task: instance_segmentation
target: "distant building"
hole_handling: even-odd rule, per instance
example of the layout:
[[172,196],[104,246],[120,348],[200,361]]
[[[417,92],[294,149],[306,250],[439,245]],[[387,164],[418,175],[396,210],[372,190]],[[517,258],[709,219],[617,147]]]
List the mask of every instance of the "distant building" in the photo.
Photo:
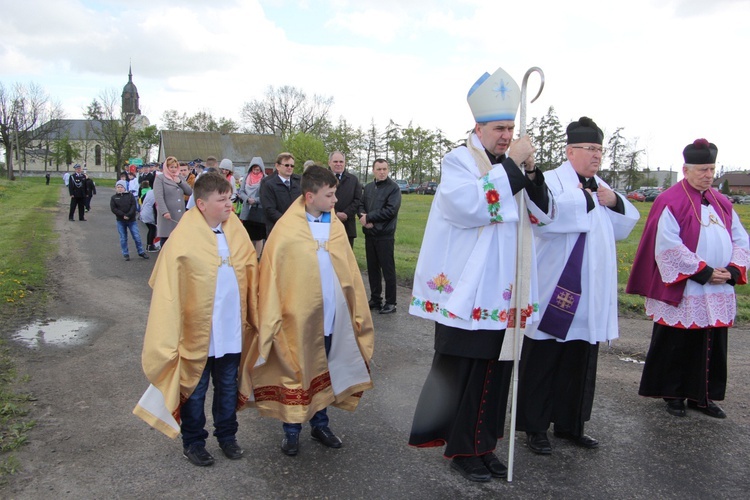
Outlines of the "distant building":
[[253,157],[259,156],[264,160],[266,173],[272,173],[277,155],[282,152],[282,142],[280,136],[243,133],[236,133],[222,134],[217,132],[176,131],[162,130],[160,139],[158,159],[161,163],[169,156],[174,156],[180,161],[190,161],[197,158],[205,160],[207,156],[213,156],[220,160],[226,158],[232,160],[237,176],[244,176]]
[[[90,172],[104,172],[117,170],[108,160],[109,152],[104,144],[98,141],[98,134],[104,121],[83,119],[66,119],[49,122],[43,126],[52,130],[23,151],[23,155],[17,167],[23,170],[52,171],[65,171],[72,170],[72,165],[81,164]],[[138,90],[132,79],[132,66],[129,71],[127,84],[123,87],[121,106],[123,115],[135,115],[135,129],[142,129],[150,124],[149,119],[140,113]],[[55,142],[67,137],[74,149],[80,153],[71,159],[71,163],[63,162],[57,163],[52,157],[51,151]]]
[[750,172],[742,172],[738,173],[735,172],[731,173],[726,173],[715,179],[712,185],[718,189],[723,183],[728,182],[729,186],[729,191],[733,194],[742,194],[746,195],[750,194]]
[[618,172],[616,178],[613,178],[613,173],[608,170],[601,170],[598,174],[601,178],[608,182],[613,188],[618,189],[633,190],[643,186],[649,185],[659,187],[671,186],[677,182],[677,171],[669,170],[662,170],[658,168],[655,170],[643,170],[639,171],[640,177],[635,186],[629,186],[627,180],[627,175],[623,172]]

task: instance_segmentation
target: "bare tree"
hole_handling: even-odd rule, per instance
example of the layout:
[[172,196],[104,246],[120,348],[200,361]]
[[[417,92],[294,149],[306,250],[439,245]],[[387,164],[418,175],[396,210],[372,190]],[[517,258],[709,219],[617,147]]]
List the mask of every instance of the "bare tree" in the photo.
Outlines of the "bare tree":
[[115,171],[119,174],[125,159],[129,157],[134,147],[134,138],[136,115],[129,113],[122,114],[120,97],[115,89],[109,89],[102,92],[98,98],[94,99],[99,106],[92,106],[92,114],[87,114],[87,118],[97,123],[92,124],[92,131],[102,145],[111,152],[111,156],[115,167]]
[[243,122],[248,123],[250,132],[261,134],[278,134],[284,139],[294,133],[307,133],[323,138],[330,125],[328,114],[334,98],[315,95],[310,98],[301,90],[295,87],[286,85],[277,89],[269,85],[263,100],[254,100],[244,105],[241,112]]
[[16,83],[11,90],[0,82],[0,142],[5,150],[5,158],[8,180],[14,180],[13,165],[14,151],[16,159],[20,158],[20,152],[45,135],[51,127],[59,126],[60,120],[63,116],[62,108],[59,103],[51,102],[49,97],[42,87],[34,83],[24,84]]

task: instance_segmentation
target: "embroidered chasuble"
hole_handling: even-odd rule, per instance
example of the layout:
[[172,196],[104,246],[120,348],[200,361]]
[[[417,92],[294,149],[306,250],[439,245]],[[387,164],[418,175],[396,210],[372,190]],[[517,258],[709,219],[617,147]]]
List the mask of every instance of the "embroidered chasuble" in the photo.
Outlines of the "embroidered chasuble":
[[[267,242],[261,259],[259,309],[261,321],[259,331],[259,360],[253,371],[254,401],[261,414],[291,423],[307,422],[318,410],[331,405],[348,410],[355,409],[364,390],[373,388],[368,366],[373,353],[374,331],[363,281],[343,225],[335,216],[329,223],[310,223],[307,218],[303,197],[299,197],[276,224]],[[331,351],[326,358],[324,335],[325,325],[323,289],[319,260],[324,263],[330,261],[333,271],[329,276],[332,280],[334,314]]]
[[[173,438],[179,434],[180,405],[190,397],[202,375],[209,352],[215,293],[219,268],[228,263],[220,255],[217,238],[198,209],[191,209],[183,216],[159,255],[149,282],[153,292],[142,352],[142,365],[147,378],[151,385],[132,412],[155,428]],[[238,408],[242,408],[251,397],[252,389],[250,370],[257,357],[255,345],[257,333],[257,258],[246,231],[240,220],[234,214],[221,226],[229,251],[229,263],[234,273],[239,292],[242,344],[239,385]]]

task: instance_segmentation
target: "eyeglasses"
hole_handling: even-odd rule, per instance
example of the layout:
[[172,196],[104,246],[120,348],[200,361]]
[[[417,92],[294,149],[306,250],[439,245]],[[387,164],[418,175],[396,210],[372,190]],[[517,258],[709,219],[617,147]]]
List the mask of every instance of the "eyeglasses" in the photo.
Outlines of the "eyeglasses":
[[280,163],[279,165],[281,166],[288,167],[294,167],[294,163]]
[[605,148],[593,146],[570,146],[571,148],[578,149],[582,149],[588,151],[592,153],[597,153],[604,154],[606,150]]

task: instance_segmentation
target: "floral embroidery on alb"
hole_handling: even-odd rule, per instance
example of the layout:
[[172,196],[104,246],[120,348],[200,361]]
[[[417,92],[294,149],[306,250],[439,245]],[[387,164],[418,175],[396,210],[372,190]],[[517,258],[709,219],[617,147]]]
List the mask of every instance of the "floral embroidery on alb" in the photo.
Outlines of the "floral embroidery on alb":
[[688,329],[732,326],[736,312],[736,300],[733,293],[715,293],[702,295],[689,295],[684,297],[676,307],[657,300],[647,298],[645,305],[647,315],[652,317],[655,322],[665,325]]
[[[513,324],[515,316],[515,309],[489,309],[477,307],[472,310],[471,319],[475,321],[488,320],[503,323]],[[441,307],[439,303],[413,296],[410,305],[415,306],[430,314],[438,314],[451,319],[459,318],[446,309]],[[525,327],[527,318],[531,317],[534,312],[538,312],[539,308],[538,302],[533,304],[528,304],[526,308],[522,309],[521,318],[521,326]]]
[[668,284],[673,283],[693,275],[700,269],[702,260],[695,254],[689,251],[685,245],[678,245],[656,255],[656,261],[663,281]]
[[489,173],[482,178],[484,191],[487,204],[487,209],[490,215],[490,223],[492,224],[504,222],[501,214],[500,216],[500,196],[493,183],[489,182]]
[[427,286],[432,290],[436,290],[441,293],[445,292],[446,294],[450,294],[453,290],[453,288],[450,281],[444,273],[440,273],[427,282]]

